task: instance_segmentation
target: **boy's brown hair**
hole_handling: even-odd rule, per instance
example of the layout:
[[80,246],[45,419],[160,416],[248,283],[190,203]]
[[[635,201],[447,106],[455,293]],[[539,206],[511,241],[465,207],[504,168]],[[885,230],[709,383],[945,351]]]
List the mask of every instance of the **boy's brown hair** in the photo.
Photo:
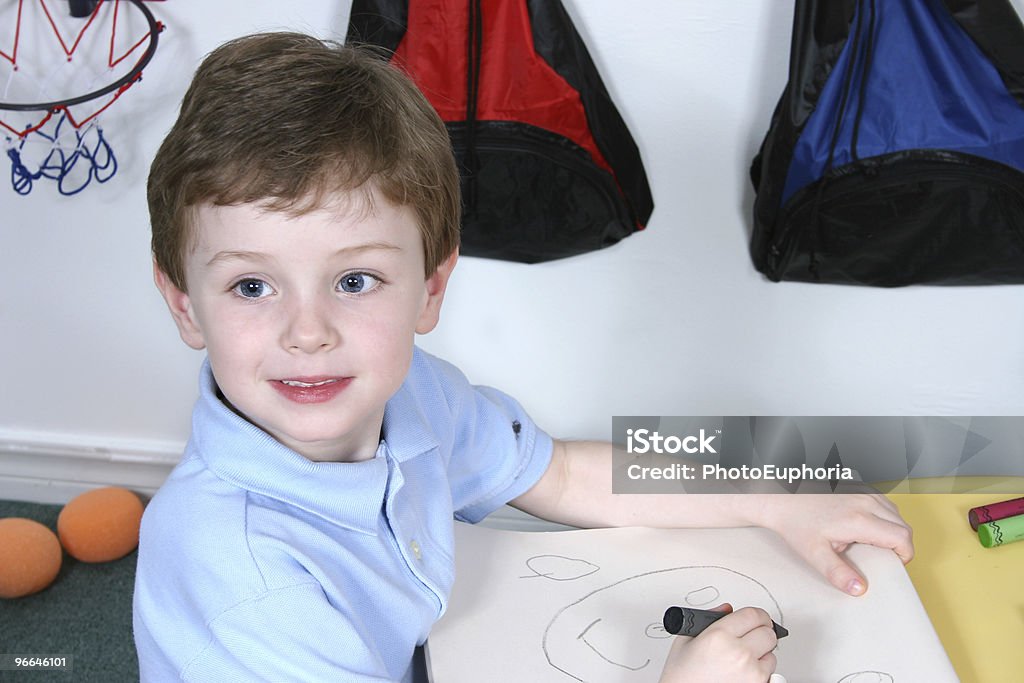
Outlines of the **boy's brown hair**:
[[180,290],[185,291],[184,258],[195,242],[195,210],[200,204],[231,205],[256,202],[269,209],[299,214],[319,208],[332,192],[365,188],[370,181],[390,202],[411,207],[416,212],[424,246],[427,276],[458,246],[460,213],[459,179],[445,125],[411,81],[380,56],[364,48],[347,46],[295,33],[265,33],[235,39],[214,50],[201,64],[183,100],[178,119],[163,142],[150,169],[147,192],[152,230],[152,251],[157,264]]

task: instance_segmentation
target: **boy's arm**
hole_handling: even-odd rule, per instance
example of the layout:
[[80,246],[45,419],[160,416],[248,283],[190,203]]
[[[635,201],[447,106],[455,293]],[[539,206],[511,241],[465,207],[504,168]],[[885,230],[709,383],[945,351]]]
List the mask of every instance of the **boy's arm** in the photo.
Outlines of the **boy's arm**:
[[555,440],[550,466],[536,485],[509,504],[540,518],[580,527],[629,526],[667,527],[720,527],[761,526],[776,531],[811,565],[842,591],[857,596],[866,590],[866,580],[839,555],[852,543],[864,543],[893,549],[905,564],[913,557],[911,531],[891,502],[879,494],[612,494],[612,444],[600,442],[569,442]]

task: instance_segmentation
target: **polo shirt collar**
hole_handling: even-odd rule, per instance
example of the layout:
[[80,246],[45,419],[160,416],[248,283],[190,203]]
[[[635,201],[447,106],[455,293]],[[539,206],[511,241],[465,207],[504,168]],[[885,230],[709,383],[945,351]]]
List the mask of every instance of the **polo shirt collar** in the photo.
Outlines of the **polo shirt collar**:
[[403,384],[387,403],[385,407],[382,428],[383,437],[396,461],[402,462],[435,449],[440,445],[434,428],[413,388],[420,375],[418,368],[425,362],[421,351],[414,347],[414,354],[411,367]]
[[197,453],[216,476],[242,488],[292,505],[340,526],[375,535],[388,483],[387,445],[381,444],[374,459],[352,463],[313,462],[281,444],[266,432],[239,416],[220,399],[208,359],[200,370],[200,394],[194,410],[190,450]]

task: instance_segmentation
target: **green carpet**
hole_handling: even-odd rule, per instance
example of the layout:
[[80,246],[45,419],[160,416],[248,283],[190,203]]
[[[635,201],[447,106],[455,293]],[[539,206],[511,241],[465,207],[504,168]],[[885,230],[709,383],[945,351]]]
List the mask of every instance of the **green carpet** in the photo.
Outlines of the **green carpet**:
[[[79,562],[65,553],[61,570],[53,584],[40,593],[16,599],[0,599],[0,654],[25,655],[66,655],[72,657],[71,671],[0,671],[0,681],[13,683],[60,682],[65,681],[111,683],[139,681],[139,672],[132,634],[132,597],[137,551],[117,561],[95,564]],[[56,523],[61,507],[0,500],[0,518],[21,517],[37,520],[56,532]]]

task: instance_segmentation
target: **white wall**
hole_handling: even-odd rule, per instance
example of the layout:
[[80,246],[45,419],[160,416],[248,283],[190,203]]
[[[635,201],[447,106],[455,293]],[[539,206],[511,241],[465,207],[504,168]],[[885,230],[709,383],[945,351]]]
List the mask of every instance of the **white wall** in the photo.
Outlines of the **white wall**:
[[[546,429],[561,437],[607,437],[613,414],[710,415],[1024,415],[1024,289],[1017,287],[875,289],[768,282],[752,268],[747,249],[752,193],[746,172],[785,80],[792,3],[775,0],[638,0],[565,0],[641,150],[657,205],[648,229],[603,252],[534,267],[465,257],[456,270],[440,328],[420,341],[423,347],[459,364],[474,381],[498,386],[518,397]],[[182,345],[151,281],[144,186],[148,163],[173,119],[192,72],[203,55],[227,38],[260,29],[293,28],[333,38],[344,36],[349,0],[294,0],[275,2],[169,0],[149,6],[168,26],[146,75],[105,117],[107,134],[122,164],[117,178],[70,199],[41,184],[26,198],[0,183],[0,458],[3,442],[73,444],[117,451],[179,452],[187,435],[200,355]]]

